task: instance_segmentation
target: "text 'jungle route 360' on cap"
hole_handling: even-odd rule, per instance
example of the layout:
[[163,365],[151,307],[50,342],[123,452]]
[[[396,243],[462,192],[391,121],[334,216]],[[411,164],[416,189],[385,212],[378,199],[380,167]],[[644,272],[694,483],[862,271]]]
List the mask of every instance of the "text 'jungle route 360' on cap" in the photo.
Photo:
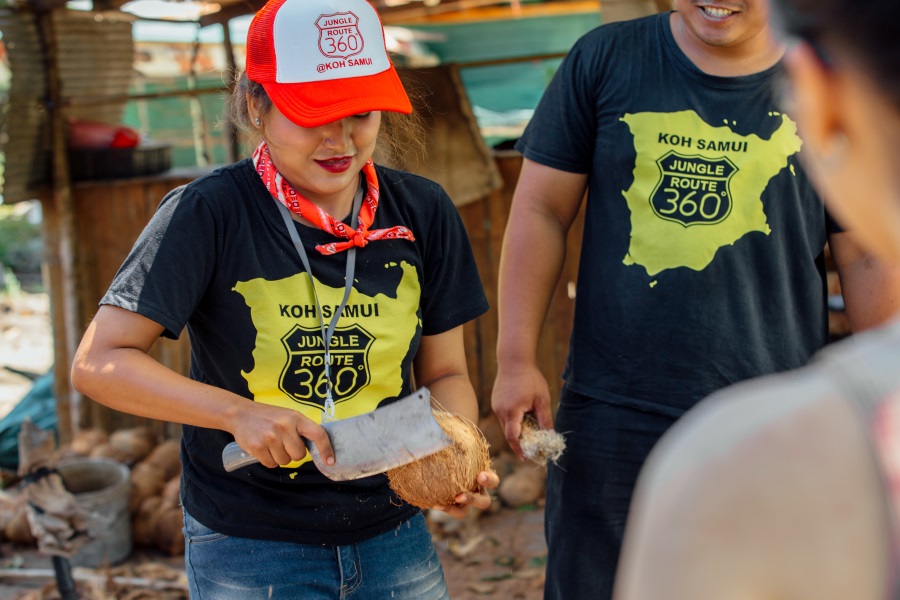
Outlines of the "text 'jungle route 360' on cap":
[[411,104],[386,50],[382,24],[374,8],[365,0],[272,0],[255,15],[248,32],[246,70],[249,79],[261,84],[275,105],[285,117],[300,126],[315,127],[353,115],[375,111],[411,112]]

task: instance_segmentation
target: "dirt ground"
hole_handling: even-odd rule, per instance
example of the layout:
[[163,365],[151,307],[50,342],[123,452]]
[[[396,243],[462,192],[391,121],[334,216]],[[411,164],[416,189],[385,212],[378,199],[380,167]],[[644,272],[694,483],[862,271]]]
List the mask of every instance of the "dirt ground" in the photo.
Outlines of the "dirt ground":
[[[496,499],[494,509],[460,522],[431,516],[429,522],[453,600],[473,600],[486,598],[536,600],[542,598],[546,549],[543,537],[543,510],[539,504],[516,509],[502,507]],[[0,293],[0,418],[6,415],[30,390],[35,377],[44,373],[51,367],[53,358],[49,302],[46,294],[22,292],[12,297]],[[52,560],[32,548],[16,547],[4,542],[0,547],[0,600],[34,600],[59,597],[52,589]],[[183,575],[182,559],[136,548],[127,561],[111,570],[95,569],[79,570],[78,575],[87,578],[109,576],[119,577],[115,581],[139,580],[160,582],[174,577],[178,582]],[[142,592],[139,586],[130,588],[130,593],[82,596],[83,600],[90,598],[177,598],[186,596],[179,592]],[[98,586],[97,582],[80,584]]]
[[[484,514],[473,524],[464,524],[467,533],[446,537],[438,531],[435,536],[435,545],[441,560],[452,600],[537,600],[542,599],[546,553],[543,537],[543,511],[537,507],[520,510],[505,508],[494,514]],[[172,600],[187,598],[186,592],[176,590],[185,583],[182,556],[171,557],[151,550],[136,549],[125,562],[110,569],[74,568],[82,600],[98,600],[102,598],[130,598]],[[32,548],[18,547],[4,542],[0,547],[0,600],[38,600],[58,598],[53,582],[53,568],[51,559]],[[145,587],[128,583],[128,578],[154,581],[173,580],[175,590],[153,592]],[[99,594],[88,579],[103,580],[105,576],[113,577],[120,592]]]

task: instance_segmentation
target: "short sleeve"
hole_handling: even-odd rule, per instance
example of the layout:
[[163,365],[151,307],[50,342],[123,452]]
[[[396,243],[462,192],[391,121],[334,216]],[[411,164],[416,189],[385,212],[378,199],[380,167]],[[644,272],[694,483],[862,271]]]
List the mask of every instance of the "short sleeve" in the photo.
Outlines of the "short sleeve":
[[100,303],[119,307],[142,315],[165,327],[163,335],[174,339],[178,337],[206,291],[213,272],[215,263],[218,225],[207,204],[200,194],[188,187],[179,187],[167,195],[137,240]]
[[438,188],[437,208],[427,234],[428,238],[424,240],[425,252],[423,267],[422,327],[423,335],[435,335],[448,331],[485,313],[489,308],[469,240],[460,215],[450,199],[442,189]]
[[516,144],[516,148],[525,158],[552,168],[575,173],[588,173],[591,168],[597,128],[596,90],[595,71],[591,66],[592,62],[584,48],[587,39],[583,37],[569,52],[552,78],[522,136]]

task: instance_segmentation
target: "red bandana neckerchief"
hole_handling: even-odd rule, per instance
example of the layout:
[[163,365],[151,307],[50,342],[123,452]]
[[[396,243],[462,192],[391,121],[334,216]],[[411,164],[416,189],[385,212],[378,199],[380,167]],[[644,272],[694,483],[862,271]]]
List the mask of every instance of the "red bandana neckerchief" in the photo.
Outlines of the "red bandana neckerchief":
[[292,211],[330,234],[347,239],[347,242],[334,242],[315,246],[319,252],[326,255],[335,254],[353,247],[364,247],[368,242],[383,239],[404,239],[415,241],[413,234],[407,227],[399,226],[383,229],[369,230],[379,203],[379,188],[374,166],[370,158],[362,168],[367,184],[367,190],[359,212],[357,230],[352,230],[346,224],[334,218],[311,201],[299,194],[279,172],[272,161],[268,146],[264,140],[254,152],[252,159],[257,172],[272,196]]

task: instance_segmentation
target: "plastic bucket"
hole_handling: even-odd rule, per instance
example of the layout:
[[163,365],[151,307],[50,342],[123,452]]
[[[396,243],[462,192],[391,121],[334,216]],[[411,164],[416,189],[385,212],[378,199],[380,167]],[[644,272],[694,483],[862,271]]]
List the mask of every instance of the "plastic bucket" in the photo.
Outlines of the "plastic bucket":
[[130,471],[124,464],[109,459],[97,458],[72,459],[58,464],[57,468],[69,492],[73,494],[78,504],[88,512],[100,515],[110,524],[96,532],[95,538],[77,551],[70,559],[71,566],[97,567],[116,564],[128,557],[132,548],[131,524],[129,511]]

